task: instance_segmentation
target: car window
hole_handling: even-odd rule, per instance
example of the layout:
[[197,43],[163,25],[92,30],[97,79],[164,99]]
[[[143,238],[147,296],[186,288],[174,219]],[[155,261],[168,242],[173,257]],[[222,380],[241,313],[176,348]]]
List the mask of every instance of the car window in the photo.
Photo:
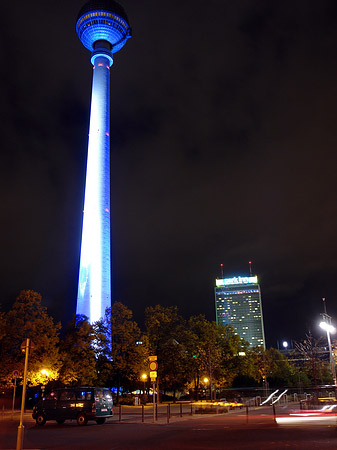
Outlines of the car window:
[[95,398],[96,400],[104,398],[104,393],[106,392],[102,389],[96,389],[95,392]]
[[102,399],[103,397],[103,391],[99,389],[100,390],[96,389],[95,392],[95,400]]
[[60,401],[70,401],[75,400],[75,392],[73,391],[62,391],[60,397]]
[[45,400],[52,400],[56,399],[56,394],[55,392],[51,392],[46,395],[45,396]]
[[92,398],[91,391],[81,391],[77,392],[77,400],[91,400]]
[[110,400],[112,399],[112,395],[110,391],[105,390],[103,391],[104,393],[104,397],[105,399]]

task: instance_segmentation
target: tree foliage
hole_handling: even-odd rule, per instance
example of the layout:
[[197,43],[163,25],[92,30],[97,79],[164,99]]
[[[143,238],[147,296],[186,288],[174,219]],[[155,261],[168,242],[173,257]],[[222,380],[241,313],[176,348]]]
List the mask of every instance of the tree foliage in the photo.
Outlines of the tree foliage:
[[188,381],[188,355],[186,352],[186,343],[188,338],[185,321],[178,313],[178,309],[176,306],[164,307],[160,305],[146,307],[145,314],[145,325],[151,353],[157,356],[158,360],[158,381],[162,390],[172,390],[174,395],[178,388],[183,389],[186,385]]
[[147,339],[142,334],[138,325],[132,318],[132,311],[123,304],[119,302],[115,302],[112,307],[106,310],[104,327],[106,333],[107,339],[105,346],[106,354],[105,361],[105,365],[111,368],[110,379],[117,388],[118,393],[121,385],[128,389],[139,380],[141,372],[145,370],[148,354]]
[[24,364],[24,355],[20,348],[21,344],[28,338],[32,341],[35,347],[33,352],[30,352],[29,359],[28,381],[33,385],[39,384],[45,378],[41,374],[41,370],[47,370],[51,379],[57,379],[60,368],[60,357],[58,349],[59,339],[60,323],[55,324],[53,318],[47,314],[47,309],[41,304],[42,298],[40,294],[31,290],[21,291],[14,303],[12,308],[3,318],[3,327],[5,334],[1,340],[1,361],[0,376],[4,384],[11,384],[13,370],[17,370],[23,374]]
[[322,338],[316,339],[312,336],[311,332],[309,332],[304,340],[299,342],[295,342],[295,352],[302,357],[304,362],[302,365],[302,373],[306,375],[311,381],[313,385],[333,383],[331,371],[329,364],[329,360],[327,357],[327,361],[322,360]]
[[60,373],[60,381],[66,385],[95,385],[97,378],[95,352],[93,347],[94,335],[94,331],[93,327],[88,321],[87,317],[82,315],[76,315],[68,325],[66,331],[65,336],[61,343],[60,348],[61,353],[62,367]]
[[194,375],[194,387],[198,389],[201,377],[206,376],[210,379],[210,383],[220,388],[224,388],[230,386],[239,368],[239,353],[247,347],[248,343],[241,339],[235,332],[232,326],[228,325],[224,326],[209,321],[202,315],[191,317],[188,324],[191,338],[193,358],[191,370]]
[[145,311],[145,334],[133,318],[132,311],[122,303],[116,302],[107,310],[104,318],[90,325],[86,316],[77,315],[65,328],[64,335],[60,338],[61,324],[55,322],[42,304],[41,294],[28,290],[21,292],[7,313],[0,311],[0,382],[2,386],[10,386],[14,369],[23,374],[24,356],[20,347],[28,337],[36,347],[29,357],[28,378],[30,385],[45,385],[49,383],[58,383],[62,385],[95,385],[116,388],[117,392],[129,392],[142,385],[140,381],[142,373],[148,373],[148,357],[155,354],[158,359],[158,380],[160,391],[175,396],[179,393],[191,391],[197,396],[206,376],[209,380],[213,392],[233,386],[261,385],[268,382],[272,386],[292,386],[331,381],[330,368],[321,360],[318,343],[309,335],[306,340],[295,345],[304,362],[300,368],[290,364],[288,358],[275,349],[253,348],[235,332],[231,325],[223,326],[207,320],[204,315],[192,316],[187,321],[180,315],[177,306],[166,307],[159,305],[147,307]]

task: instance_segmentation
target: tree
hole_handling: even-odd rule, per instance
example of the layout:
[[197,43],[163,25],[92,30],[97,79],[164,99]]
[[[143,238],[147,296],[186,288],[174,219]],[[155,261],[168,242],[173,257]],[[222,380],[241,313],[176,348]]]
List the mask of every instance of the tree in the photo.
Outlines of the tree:
[[194,385],[198,390],[200,378],[205,375],[209,378],[211,386],[216,386],[220,389],[229,386],[232,382],[238,371],[239,357],[239,352],[245,349],[248,344],[237,335],[231,325],[224,326],[207,320],[203,315],[191,317],[188,324],[191,335],[192,351],[192,364],[191,368],[194,375]]
[[178,389],[182,390],[189,380],[188,365],[188,356],[186,352],[186,348],[187,334],[185,320],[178,314],[178,310],[177,306],[165,307],[158,305],[146,307],[145,314],[145,326],[150,348],[152,355],[157,355],[158,361],[158,376],[157,383],[160,384],[161,390],[167,391],[172,390],[174,398]]
[[314,339],[310,331],[306,336],[306,339],[300,342],[295,342],[295,349],[298,354],[302,357],[303,361],[302,368],[302,372],[307,375],[315,387],[319,383],[332,383],[332,377],[330,371],[330,367],[327,367],[327,365],[322,359],[322,338]]
[[120,386],[127,388],[132,386],[139,382],[141,372],[145,369],[148,356],[147,340],[142,334],[138,324],[132,318],[132,311],[120,302],[115,302],[111,308],[107,308],[105,316],[105,328],[108,339],[108,344],[110,347],[110,358],[111,364],[107,364],[111,367],[110,381],[117,387],[117,401],[118,403]]
[[278,350],[274,348],[271,348],[266,351],[271,362],[270,367],[268,378],[269,384],[276,387],[281,386],[291,386],[293,377],[293,370],[289,362],[288,358],[284,355]]
[[61,342],[60,348],[61,352],[62,366],[60,373],[60,381],[66,385],[95,385],[97,378],[95,352],[93,344],[95,337],[93,326],[88,322],[88,318],[83,315],[75,315],[67,327],[64,339]]
[[24,355],[20,348],[21,344],[28,338],[34,343],[35,347],[34,351],[30,353],[29,359],[28,376],[28,381],[33,385],[37,385],[46,380],[46,376],[41,374],[41,369],[48,372],[47,380],[57,379],[60,367],[59,353],[58,350],[60,323],[55,324],[52,317],[48,315],[46,307],[42,306],[42,298],[40,294],[31,290],[23,290],[19,295],[15,301],[12,308],[4,317],[3,329],[5,329],[6,334],[2,339],[0,376],[3,383],[7,384],[11,383],[13,369],[23,372],[24,364]]
[[111,381],[113,370],[113,364],[111,356],[111,348],[109,338],[110,334],[109,331],[108,326],[104,318],[92,324],[93,330],[93,347],[95,354],[96,363],[97,385],[100,386],[107,386],[112,387],[112,381]]
[[194,374],[194,385],[198,392],[200,378],[206,376],[210,380],[211,392],[214,382],[219,376],[219,369],[221,365],[221,351],[218,339],[219,335],[216,323],[214,322],[209,322],[204,315],[190,317],[188,325],[190,331],[192,334],[192,340],[194,347],[192,352],[196,357],[192,362]]
[[278,350],[273,348],[267,349],[266,350],[260,347],[256,347],[251,350],[255,363],[255,380],[262,382],[266,388],[268,382],[275,387],[282,386],[292,386],[294,371],[287,357]]

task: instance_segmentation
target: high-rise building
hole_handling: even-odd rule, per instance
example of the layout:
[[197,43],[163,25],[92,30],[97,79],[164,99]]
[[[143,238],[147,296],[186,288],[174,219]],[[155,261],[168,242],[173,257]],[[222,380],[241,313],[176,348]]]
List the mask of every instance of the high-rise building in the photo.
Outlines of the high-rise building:
[[82,8],[79,13],[76,25],[76,31],[82,43],[91,53],[91,62],[93,66],[93,75],[87,165],[80,262],[77,302],[76,314],[85,314],[91,323],[103,317],[106,308],[111,306],[111,261],[110,238],[110,68],[113,63],[113,54],[120,50],[131,36],[131,31],[125,11],[118,3],[112,0],[90,0]]
[[216,322],[224,325],[231,324],[234,328],[239,336],[249,342],[251,346],[261,346],[265,349],[265,342],[261,296],[261,292],[257,277],[253,276],[245,277],[239,276],[237,277],[220,279],[216,279],[215,294]]

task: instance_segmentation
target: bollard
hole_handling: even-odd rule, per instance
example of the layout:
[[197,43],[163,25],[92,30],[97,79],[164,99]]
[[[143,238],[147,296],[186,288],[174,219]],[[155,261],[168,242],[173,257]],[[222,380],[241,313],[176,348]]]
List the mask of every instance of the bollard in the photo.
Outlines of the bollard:
[[142,405],[142,424],[144,421],[144,405]]
[[119,405],[119,421],[123,420],[122,419],[122,405]]
[[191,410],[190,414],[192,417],[193,413],[193,406],[191,403]]
[[273,417],[275,423],[276,421],[276,413],[275,404],[271,405],[273,406]]
[[246,404],[246,423],[248,423],[248,404]]
[[184,416],[183,415],[182,410],[182,403],[180,403],[180,417]]
[[168,406],[168,410],[169,418],[171,417],[170,406],[171,406],[169,402]]
[[170,415],[170,411],[168,410],[170,410],[169,406],[170,406],[168,403],[167,408],[167,424],[169,424]]

